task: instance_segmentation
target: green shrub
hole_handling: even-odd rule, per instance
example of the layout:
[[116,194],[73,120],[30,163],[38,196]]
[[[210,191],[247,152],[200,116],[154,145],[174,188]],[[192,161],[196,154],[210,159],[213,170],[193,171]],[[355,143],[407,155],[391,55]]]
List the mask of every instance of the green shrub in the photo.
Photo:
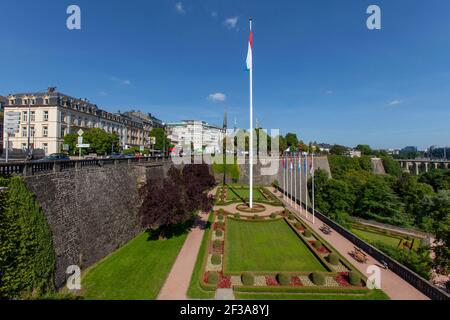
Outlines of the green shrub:
[[234,217],[238,219],[241,217],[240,214],[241,213],[235,213]]
[[215,234],[216,234],[217,237],[222,237],[223,233],[223,231],[221,230],[216,230]]
[[280,285],[285,286],[289,285],[290,283],[290,278],[291,278],[289,274],[283,273],[279,273],[276,275],[276,279]]
[[220,265],[221,263],[221,256],[217,254],[213,254],[211,259],[211,263],[214,265]]
[[207,276],[208,284],[216,285],[218,282],[218,274],[215,272],[208,272],[208,278]]
[[361,278],[360,274],[355,271],[350,271],[348,277],[349,275],[349,281],[351,285],[355,286],[359,286],[361,283]]
[[33,299],[54,292],[55,253],[54,253],[52,233],[45,216],[34,195],[29,192],[25,183],[21,177],[13,177],[9,179],[1,179],[1,185],[9,187],[6,191],[0,193],[0,299],[12,299],[26,297]]
[[308,229],[307,228],[304,232],[304,236],[308,238],[312,236],[312,234],[310,230]]
[[325,278],[323,274],[316,272],[314,272],[310,274],[310,280],[316,285],[324,285],[325,283]]
[[339,263],[339,259],[338,255],[334,253],[330,253],[327,258],[328,262],[333,265],[338,265]]
[[217,227],[220,228],[224,228],[224,222],[223,221],[219,221],[218,223],[217,221]]
[[258,214],[254,214],[253,217],[254,221],[255,220],[261,219],[261,218]]
[[317,250],[318,249],[322,247],[322,245],[321,241],[317,240],[314,242],[314,246]]
[[224,219],[224,216],[221,214],[218,215],[218,220],[221,221]]
[[222,215],[223,217],[223,215],[225,212],[226,211],[222,208],[220,209],[219,210],[219,215]]
[[218,240],[218,239],[214,241],[213,246],[216,250],[217,249],[221,248],[222,244],[221,240]]
[[297,229],[299,229],[303,227],[301,223],[299,222],[297,222],[294,224]]
[[254,275],[252,273],[246,272],[241,275],[241,279],[242,283],[246,286],[250,286],[254,285]]
[[272,184],[273,186],[278,187],[279,185],[279,181],[278,180],[274,180]]
[[277,216],[277,214],[275,213],[271,213],[270,216],[270,218],[275,219]]
[[291,213],[289,213],[288,218],[290,220],[294,220],[295,218],[295,216]]

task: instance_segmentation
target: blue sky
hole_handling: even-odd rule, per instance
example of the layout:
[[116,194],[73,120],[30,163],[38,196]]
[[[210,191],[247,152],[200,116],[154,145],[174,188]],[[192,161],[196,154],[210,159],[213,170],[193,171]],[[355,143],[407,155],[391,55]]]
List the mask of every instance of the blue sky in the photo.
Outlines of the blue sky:
[[[26,1],[18,0],[1,2],[0,35],[3,44],[0,53],[0,94],[40,90],[52,85],[69,95],[85,98],[112,112],[134,109],[152,113],[166,122],[188,119],[199,119],[221,125],[225,108],[229,115],[229,124],[237,117],[239,127],[248,127],[248,74],[244,71],[248,33],[248,16],[254,18],[254,112],[263,128],[279,128],[283,132],[295,132],[304,140],[351,145],[366,143],[378,148],[416,145],[423,148],[433,144],[450,146],[450,2],[439,0],[370,0],[297,0],[289,1],[235,0],[154,0],[150,1],[64,0]],[[66,8],[71,4],[80,5],[82,12],[82,30],[70,31],[66,28]],[[380,5],[382,12],[382,30],[369,31],[366,26],[366,9],[371,4]]]

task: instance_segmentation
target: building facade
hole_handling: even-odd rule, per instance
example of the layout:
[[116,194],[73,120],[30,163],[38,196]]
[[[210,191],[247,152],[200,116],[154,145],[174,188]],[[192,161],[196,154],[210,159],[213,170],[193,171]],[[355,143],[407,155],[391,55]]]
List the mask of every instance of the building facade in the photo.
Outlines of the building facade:
[[144,130],[147,124],[142,121],[128,115],[111,113],[101,109],[86,99],[78,99],[56,91],[56,88],[49,88],[47,92],[14,94],[7,97],[5,112],[17,112],[21,114],[19,132],[9,138],[10,148],[26,150],[35,149],[42,149],[47,154],[61,152],[65,134],[76,133],[79,129],[100,128],[109,133],[117,133],[122,148],[126,149],[133,146],[144,146],[148,139],[145,135],[148,129]]
[[204,121],[188,120],[184,120],[180,122],[168,123],[166,126],[168,136],[176,151],[174,152],[180,152],[181,149],[185,152],[192,147],[194,152],[200,152],[209,154],[221,152],[220,144],[225,134],[225,130],[217,126],[209,124]]
[[6,105],[7,101],[6,97],[0,96],[0,155],[2,154],[4,147],[4,141],[3,143],[4,137],[4,106]]

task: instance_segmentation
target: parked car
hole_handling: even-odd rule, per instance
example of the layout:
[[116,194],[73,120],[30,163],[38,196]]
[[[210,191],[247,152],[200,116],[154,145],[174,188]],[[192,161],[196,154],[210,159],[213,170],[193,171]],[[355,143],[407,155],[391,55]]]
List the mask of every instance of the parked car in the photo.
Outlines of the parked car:
[[123,159],[126,157],[122,154],[118,154],[118,153],[116,154],[112,154],[107,156],[107,159]]
[[71,158],[67,155],[62,153],[55,153],[45,157],[35,161],[38,162],[46,162],[63,161],[69,161],[70,159]]

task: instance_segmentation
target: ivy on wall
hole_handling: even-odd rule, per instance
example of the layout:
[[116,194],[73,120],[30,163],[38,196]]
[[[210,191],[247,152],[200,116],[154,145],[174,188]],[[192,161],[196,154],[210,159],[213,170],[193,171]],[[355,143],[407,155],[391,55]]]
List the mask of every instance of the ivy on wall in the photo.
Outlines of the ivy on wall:
[[0,299],[29,298],[35,298],[54,291],[55,256],[51,231],[44,214],[33,194],[29,192],[22,178],[16,176],[9,179],[0,179],[0,186],[7,186],[6,190],[0,192]]

